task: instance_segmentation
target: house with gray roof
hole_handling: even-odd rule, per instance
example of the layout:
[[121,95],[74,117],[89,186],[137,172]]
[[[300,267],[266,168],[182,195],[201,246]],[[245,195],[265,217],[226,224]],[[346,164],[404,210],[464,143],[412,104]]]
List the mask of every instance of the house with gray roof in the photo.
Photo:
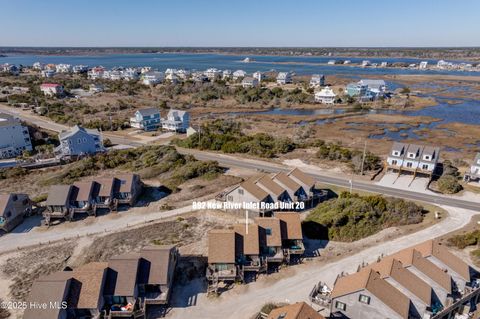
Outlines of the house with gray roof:
[[32,211],[32,203],[27,194],[22,194],[12,193],[10,194],[0,194],[0,231],[9,232],[17,226],[23,221],[24,217]]
[[101,135],[99,131],[95,129],[87,129],[77,125],[69,130],[63,131],[59,133],[60,145],[54,150],[58,157],[63,158],[69,158],[82,156],[95,154],[99,152],[103,152],[105,150],[103,146]]
[[29,151],[33,150],[33,148],[29,133],[28,128],[21,123],[19,119],[11,115],[3,113],[0,113],[0,159],[7,158],[13,158],[17,156],[22,154],[23,151]]
[[190,119],[188,111],[183,111],[174,109],[170,109],[168,113],[166,118],[162,119],[161,124],[162,122],[162,129],[164,130],[178,132],[185,133],[190,125]]
[[394,142],[391,149],[390,153],[388,154],[386,164],[388,169],[401,173],[402,171],[414,173],[414,177],[419,173],[431,176],[436,169],[440,158],[440,148],[438,147]]
[[146,131],[150,131],[157,130],[161,124],[160,111],[156,108],[153,107],[151,108],[140,109],[135,112],[135,116],[130,118],[130,127],[141,129]]
[[71,200],[73,191],[73,187],[70,185],[54,185],[50,188],[46,202],[46,209],[43,213],[44,221],[49,226],[51,219],[71,219],[73,216],[71,210]]
[[[331,317],[336,318],[382,319],[387,318],[405,319],[424,318],[436,319],[457,318],[456,314],[466,314],[476,308],[480,300],[479,272],[450,250],[438,240],[429,240],[390,255],[379,257],[376,262],[361,265],[356,272],[349,274],[340,274],[335,281],[332,290],[326,289],[326,301],[330,308]],[[314,301],[316,291],[310,295]]]

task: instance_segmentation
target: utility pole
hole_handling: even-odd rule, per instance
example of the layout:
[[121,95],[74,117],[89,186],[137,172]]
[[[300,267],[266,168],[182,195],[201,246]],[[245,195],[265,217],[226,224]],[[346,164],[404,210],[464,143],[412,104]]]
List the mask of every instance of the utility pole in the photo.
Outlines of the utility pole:
[[365,142],[363,153],[361,167],[361,175],[365,174],[364,173],[364,164],[366,155],[367,141],[366,139]]

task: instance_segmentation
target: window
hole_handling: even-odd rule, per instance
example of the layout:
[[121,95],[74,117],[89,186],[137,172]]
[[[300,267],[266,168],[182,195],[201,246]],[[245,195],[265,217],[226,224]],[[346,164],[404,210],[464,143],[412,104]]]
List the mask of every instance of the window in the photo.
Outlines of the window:
[[370,304],[370,297],[362,294],[360,294],[359,299],[360,302],[366,304]]
[[392,160],[392,165],[397,165],[398,163],[398,161],[396,160]]
[[266,235],[272,235],[272,230],[273,229],[269,228],[264,229],[266,230]]
[[9,211],[5,214],[6,218],[10,218],[12,215],[11,211]]
[[228,197],[227,195],[227,201],[232,202],[233,200],[233,196],[229,195]]
[[242,195],[244,194],[244,190],[242,189],[238,189],[238,193]]
[[393,154],[395,156],[399,156],[399,152],[398,151],[394,151]]
[[411,162],[407,162],[407,165],[405,165],[409,168],[412,168],[413,167],[413,163]]
[[336,301],[335,304],[335,308],[340,310],[345,311],[346,309],[346,304],[342,302],[338,301]]
[[427,164],[423,164],[422,167],[423,170],[428,170],[429,168],[429,166]]
[[424,158],[426,160],[430,160],[430,156],[429,155],[425,155]]

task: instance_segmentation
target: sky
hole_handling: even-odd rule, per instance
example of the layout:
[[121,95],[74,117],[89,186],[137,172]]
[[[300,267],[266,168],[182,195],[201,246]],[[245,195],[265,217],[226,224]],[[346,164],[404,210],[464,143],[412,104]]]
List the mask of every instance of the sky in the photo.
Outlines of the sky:
[[280,0],[0,0],[0,46],[166,46],[223,46],[332,47],[336,46],[387,47],[409,46],[413,47],[444,46],[480,46],[480,0]]

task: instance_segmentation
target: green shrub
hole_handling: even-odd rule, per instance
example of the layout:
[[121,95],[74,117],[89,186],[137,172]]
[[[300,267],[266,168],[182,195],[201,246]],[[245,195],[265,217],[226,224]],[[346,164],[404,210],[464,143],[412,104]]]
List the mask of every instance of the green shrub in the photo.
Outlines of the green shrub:
[[456,247],[460,249],[464,249],[468,246],[478,245],[480,238],[480,230],[475,230],[473,231],[459,235],[455,235],[455,236],[448,239],[448,242]]
[[463,188],[461,184],[459,182],[457,177],[450,175],[443,175],[437,180],[438,185],[438,189],[443,193],[448,194],[454,194],[460,192]]
[[200,133],[196,133],[183,140],[175,140],[174,143],[182,147],[216,151],[221,151],[227,153],[245,153],[268,158],[273,157],[277,154],[283,154],[293,151],[297,146],[291,139],[286,137],[278,138],[268,134],[263,133],[259,133],[252,135],[246,135],[242,133],[239,123],[221,120],[217,120],[204,125],[201,129]]
[[[351,242],[372,235],[388,227],[420,223],[423,219],[423,208],[411,202],[396,198],[386,198],[379,195],[361,196],[357,194],[351,194],[344,192],[337,198],[329,200],[316,207],[307,217],[306,222],[313,222],[319,225],[318,229],[327,229],[328,238],[323,238],[326,239]],[[309,229],[315,229],[310,225]]]

